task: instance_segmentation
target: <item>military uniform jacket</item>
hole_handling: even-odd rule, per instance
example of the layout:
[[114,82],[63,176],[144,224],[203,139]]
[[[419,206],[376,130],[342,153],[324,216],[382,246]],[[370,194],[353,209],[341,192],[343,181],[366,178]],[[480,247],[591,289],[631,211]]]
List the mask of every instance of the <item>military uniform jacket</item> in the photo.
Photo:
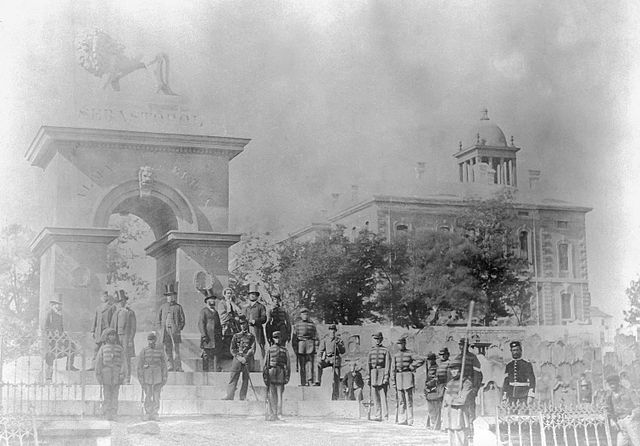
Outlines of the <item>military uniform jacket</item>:
[[383,346],[375,346],[370,349],[368,356],[368,373],[371,386],[380,386],[388,384],[390,376],[391,366],[391,357],[387,348]]
[[442,419],[441,423],[442,429],[461,430],[470,427],[470,422],[466,408],[474,397],[472,382],[468,379],[464,379],[462,386],[462,390],[460,393],[460,378],[456,379],[451,379],[446,385],[445,392],[443,397],[442,410],[441,415]]
[[518,399],[535,396],[535,392],[536,382],[533,367],[530,362],[523,359],[519,359],[508,362],[505,368],[505,378],[503,384],[503,392],[506,397],[511,398]]
[[121,345],[105,343],[100,348],[96,356],[95,372],[99,382],[105,385],[114,385],[121,384],[123,378],[126,374],[127,370],[127,365],[125,360],[125,352]]
[[346,351],[344,344],[342,340],[337,338],[331,339],[327,338],[323,338],[320,343],[319,350],[320,357],[322,358],[324,352],[326,362],[339,367],[341,366],[341,355],[345,353]]
[[[476,355],[468,351],[465,356],[465,363],[463,376],[471,380],[473,387],[476,392],[480,388],[482,384],[483,376],[481,369],[481,365]],[[462,352],[456,356],[455,360],[462,362]]]
[[256,342],[264,346],[264,337],[263,326],[267,319],[265,306],[259,302],[255,301],[245,307],[244,314],[250,326],[250,330],[256,338]]
[[424,390],[427,400],[437,400],[442,398],[444,393],[445,383],[439,383],[438,376],[438,364],[434,363],[433,365],[427,364],[427,371],[425,381],[425,390]]
[[423,361],[417,357],[415,353],[409,350],[398,350],[393,356],[391,364],[392,382],[397,389],[398,390],[407,390],[411,389],[415,386],[414,375],[414,371],[422,365]]
[[294,326],[292,338],[292,345],[296,354],[314,354],[319,343],[315,324],[310,321],[301,321],[296,322]]
[[166,356],[162,348],[152,348],[147,345],[141,352],[137,360],[137,373],[138,379],[141,385],[154,385],[166,383],[168,374],[167,371]]
[[449,380],[449,374],[448,369],[450,360],[438,360],[437,363],[436,375],[439,385],[445,385]]
[[112,319],[112,327],[116,330],[118,342],[125,348],[126,352],[129,357],[135,357],[135,348],[134,339],[136,332],[137,321],[136,320],[135,312],[128,307],[121,307],[116,310]]
[[106,328],[110,328],[113,316],[115,312],[115,306],[107,303],[102,303],[96,310],[94,316],[91,332],[93,336],[95,343],[102,343],[102,333]]
[[289,316],[284,308],[278,306],[270,309],[267,320],[266,327],[267,336],[271,337],[272,333],[276,331],[280,331],[284,340],[289,340],[291,335],[291,324]]
[[208,338],[208,342],[201,342],[201,348],[206,349],[211,349],[216,350],[220,348],[222,344],[222,327],[218,312],[214,309],[207,307],[201,309],[198,320],[198,326],[201,337],[205,337]]
[[[234,358],[242,357],[247,359],[247,364],[252,360],[255,353],[256,344],[254,335],[248,331],[246,332],[240,332],[233,335],[230,346],[230,352]],[[232,371],[236,371],[243,366],[235,361],[232,364]]]
[[171,304],[167,302],[162,305],[159,310],[157,320],[159,326],[157,342],[161,344],[164,343],[171,343],[171,339],[165,339],[165,335],[168,336],[172,335],[173,341],[175,343],[181,343],[181,332],[184,328],[185,324],[185,316],[181,305],[177,303]]
[[266,356],[263,368],[263,380],[270,385],[283,385],[289,383],[290,373],[290,362],[288,353],[286,348],[276,344],[273,344],[267,349]]

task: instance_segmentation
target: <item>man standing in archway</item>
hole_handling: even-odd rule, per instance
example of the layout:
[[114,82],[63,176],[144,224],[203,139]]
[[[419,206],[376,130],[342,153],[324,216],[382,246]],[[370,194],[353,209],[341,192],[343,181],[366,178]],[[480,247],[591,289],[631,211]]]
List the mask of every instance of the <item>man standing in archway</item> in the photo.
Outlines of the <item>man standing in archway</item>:
[[159,343],[164,345],[167,358],[168,371],[183,372],[180,355],[181,333],[185,325],[185,317],[183,309],[181,305],[177,303],[177,295],[173,285],[165,285],[165,291],[164,295],[168,301],[159,308],[157,320],[159,327]]
[[95,343],[94,358],[92,369],[95,367],[95,357],[103,342],[102,332],[107,328],[110,328],[116,308],[109,294],[105,291],[101,297],[102,302],[95,311],[91,332]]

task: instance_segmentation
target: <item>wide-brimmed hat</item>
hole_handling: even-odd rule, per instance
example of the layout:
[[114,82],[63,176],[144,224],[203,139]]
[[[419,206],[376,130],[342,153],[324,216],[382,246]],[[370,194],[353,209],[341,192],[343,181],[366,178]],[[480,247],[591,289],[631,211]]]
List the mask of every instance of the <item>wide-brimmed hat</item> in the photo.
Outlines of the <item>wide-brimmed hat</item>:
[[164,286],[165,288],[164,296],[175,295],[177,295],[177,292],[176,292],[173,284],[167,284]]
[[260,294],[260,292],[258,290],[257,284],[250,284],[248,294],[256,294],[258,297]]

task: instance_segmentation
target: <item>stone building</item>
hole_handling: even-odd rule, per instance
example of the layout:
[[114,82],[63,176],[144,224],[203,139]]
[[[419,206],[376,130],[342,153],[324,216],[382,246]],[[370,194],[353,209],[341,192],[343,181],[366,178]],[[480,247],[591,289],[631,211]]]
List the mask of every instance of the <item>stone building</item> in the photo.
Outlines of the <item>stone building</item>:
[[425,163],[418,163],[415,168],[415,180],[400,191],[390,191],[386,186],[365,194],[354,184],[349,199],[339,200],[339,194],[333,194],[333,209],[308,226],[288,234],[295,240],[307,240],[335,225],[345,225],[348,235],[355,235],[364,228],[384,235],[390,240],[403,233],[409,233],[419,228],[450,231],[456,227],[458,217],[465,208],[468,199],[488,198],[505,189],[511,193],[519,220],[517,229],[519,254],[530,261],[533,278],[537,311],[536,322],[542,325],[589,323],[591,302],[588,279],[585,217],[590,208],[547,197],[539,171],[529,170],[523,185],[517,170],[517,152],[521,149],[514,144],[513,136],[508,142],[503,131],[489,119],[487,110],[483,110],[480,120],[470,133],[466,141],[461,142],[454,156],[458,167],[451,182],[430,182],[425,177]]

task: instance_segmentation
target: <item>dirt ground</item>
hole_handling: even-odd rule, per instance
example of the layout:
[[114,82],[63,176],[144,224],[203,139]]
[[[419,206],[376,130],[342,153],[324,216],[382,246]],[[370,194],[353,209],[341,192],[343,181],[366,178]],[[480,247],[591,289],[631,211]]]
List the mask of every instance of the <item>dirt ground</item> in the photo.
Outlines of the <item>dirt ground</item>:
[[233,446],[238,445],[302,445],[306,446],[355,445],[380,446],[395,445],[447,445],[446,436],[441,433],[428,432],[420,421],[415,426],[399,426],[391,422],[370,422],[366,420],[291,417],[283,421],[267,422],[261,417],[244,417],[218,416],[216,417],[164,418],[159,422],[160,435],[127,434],[127,426],[139,422],[135,419],[121,419],[113,423],[113,446],[163,446],[186,445],[190,446],[213,445]]

